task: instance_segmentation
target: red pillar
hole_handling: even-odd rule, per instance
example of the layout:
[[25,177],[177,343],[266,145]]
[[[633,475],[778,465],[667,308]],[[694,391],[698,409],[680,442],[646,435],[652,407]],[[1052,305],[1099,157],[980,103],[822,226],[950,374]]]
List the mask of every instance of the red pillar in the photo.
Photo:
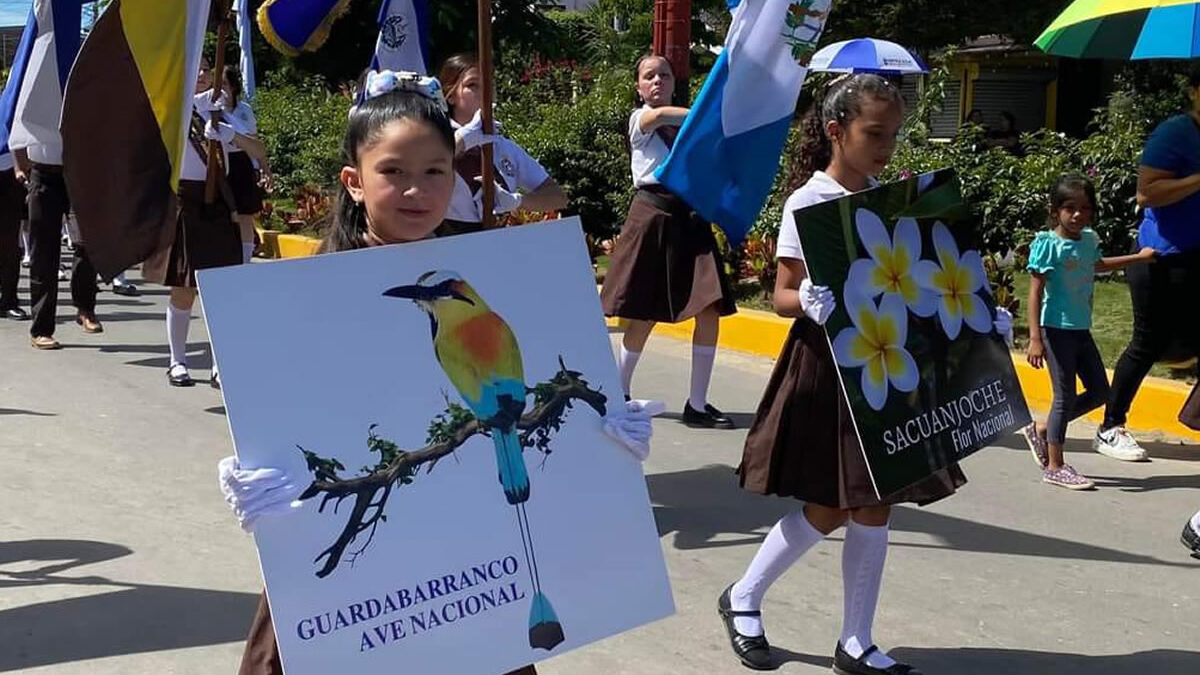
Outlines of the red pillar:
[[687,89],[686,84],[690,75],[690,55],[692,0],[655,0],[654,13],[653,53],[664,56],[671,64],[677,80],[685,85],[678,88],[677,93],[687,99]]

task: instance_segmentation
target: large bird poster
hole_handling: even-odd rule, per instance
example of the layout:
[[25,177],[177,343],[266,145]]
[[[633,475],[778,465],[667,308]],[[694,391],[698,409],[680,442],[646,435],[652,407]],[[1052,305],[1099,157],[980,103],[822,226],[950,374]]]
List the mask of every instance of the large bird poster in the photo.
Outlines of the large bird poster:
[[542,224],[296,260],[203,271],[199,283],[237,455],[245,467],[280,467],[308,486],[292,513],[261,520],[255,536],[285,670],[290,675],[337,673],[443,673],[497,675],[670,615],[674,608],[641,466],[632,454],[603,434],[603,414],[625,406],[582,232],[575,218]]

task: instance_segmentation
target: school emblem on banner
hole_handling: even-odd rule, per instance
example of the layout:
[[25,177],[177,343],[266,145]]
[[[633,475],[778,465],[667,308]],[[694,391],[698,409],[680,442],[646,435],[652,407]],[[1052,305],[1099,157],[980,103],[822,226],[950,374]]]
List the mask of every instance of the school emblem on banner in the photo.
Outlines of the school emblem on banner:
[[839,303],[825,327],[876,492],[882,498],[899,491],[1028,424],[1031,420],[1007,346],[994,328],[995,305],[975,239],[975,226],[952,170],[911,178],[798,211],[796,219],[809,273],[815,284],[829,287]]
[[380,28],[380,42],[387,48],[391,50],[398,50],[403,46],[407,38],[408,28],[407,23],[402,15],[394,15],[387,18],[382,24]]

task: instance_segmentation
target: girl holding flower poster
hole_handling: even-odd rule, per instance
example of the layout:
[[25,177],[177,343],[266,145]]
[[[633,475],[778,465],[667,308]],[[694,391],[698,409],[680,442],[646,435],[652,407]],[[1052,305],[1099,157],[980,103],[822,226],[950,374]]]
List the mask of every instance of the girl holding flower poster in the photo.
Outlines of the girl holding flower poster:
[[876,75],[855,75],[835,84],[807,122],[805,157],[813,171],[811,178],[786,201],[778,246],[779,272],[774,296],[777,314],[795,319],[749,433],[740,470],[742,487],[756,493],[794,497],[806,504],[776,523],[743,576],[721,594],[718,607],[736,655],[749,669],[773,668],[761,616],[761,603],[768,588],[808,550],[838,528],[846,526],[843,560],[845,599],[842,634],[835,650],[834,671],[851,675],[920,675],[917,669],[898,663],[874,645],[872,627],[888,544],[890,505],[911,502],[926,504],[950,495],[967,480],[955,463],[911,487],[880,500],[873,488],[860,441],[853,423],[824,324],[837,304],[831,289],[811,283],[801,248],[795,211],[875,187],[875,178],[890,161],[903,120],[904,104],[898,88]]

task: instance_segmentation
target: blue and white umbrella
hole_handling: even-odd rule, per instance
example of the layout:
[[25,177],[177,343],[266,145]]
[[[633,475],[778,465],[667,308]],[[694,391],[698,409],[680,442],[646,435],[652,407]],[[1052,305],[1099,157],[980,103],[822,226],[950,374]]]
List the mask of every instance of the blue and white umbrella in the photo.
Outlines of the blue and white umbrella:
[[836,43],[826,46],[814,54],[809,65],[810,71],[823,72],[852,73],[874,73],[892,75],[927,73],[928,69],[919,58],[900,45],[892,42],[870,38],[861,38]]

